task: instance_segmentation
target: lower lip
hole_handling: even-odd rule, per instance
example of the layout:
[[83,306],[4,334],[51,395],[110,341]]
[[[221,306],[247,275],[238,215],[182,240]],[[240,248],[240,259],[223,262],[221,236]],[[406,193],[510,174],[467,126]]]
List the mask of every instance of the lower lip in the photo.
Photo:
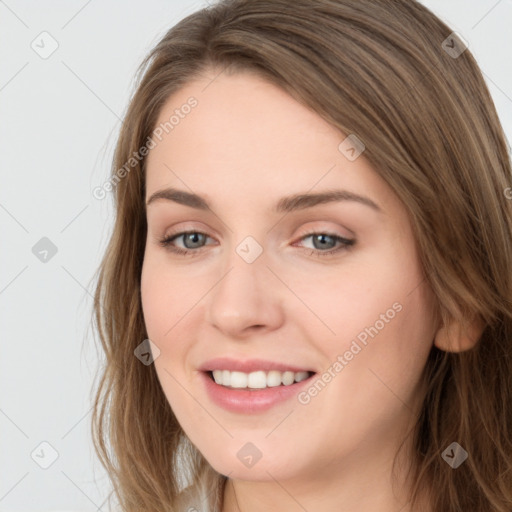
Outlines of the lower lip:
[[243,389],[232,389],[217,384],[210,376],[208,372],[200,372],[206,388],[207,393],[213,402],[227,410],[234,412],[247,414],[254,413],[263,412],[278,404],[290,399],[295,396],[304,386],[308,385],[315,374],[302,381],[286,386],[283,385],[255,390]]

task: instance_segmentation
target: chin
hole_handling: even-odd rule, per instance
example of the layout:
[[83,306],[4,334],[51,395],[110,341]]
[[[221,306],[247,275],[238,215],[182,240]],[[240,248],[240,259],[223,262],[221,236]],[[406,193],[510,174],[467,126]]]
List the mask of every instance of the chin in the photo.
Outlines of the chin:
[[228,457],[225,452],[220,457],[207,457],[208,463],[219,473],[233,479],[249,481],[262,481],[285,480],[290,479],[297,475],[298,469],[297,460],[290,460],[286,457],[281,457],[275,452],[270,456],[265,457],[264,453],[257,461],[251,464],[250,460],[244,461],[244,455],[237,455],[238,450]]

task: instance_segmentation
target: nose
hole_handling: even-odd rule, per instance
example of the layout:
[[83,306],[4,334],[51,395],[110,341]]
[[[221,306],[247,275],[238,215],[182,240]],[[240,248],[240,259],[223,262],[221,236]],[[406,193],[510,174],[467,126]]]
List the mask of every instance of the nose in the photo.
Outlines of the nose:
[[283,322],[283,302],[285,298],[285,288],[268,267],[265,258],[261,257],[252,263],[248,263],[235,254],[227,270],[207,296],[206,319],[209,324],[230,338],[242,338],[247,336],[252,332],[278,329]]

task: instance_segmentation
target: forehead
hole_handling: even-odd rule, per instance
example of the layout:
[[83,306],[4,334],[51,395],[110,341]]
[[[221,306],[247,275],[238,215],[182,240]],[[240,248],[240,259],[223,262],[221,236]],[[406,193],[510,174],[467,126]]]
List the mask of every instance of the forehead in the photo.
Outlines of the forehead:
[[176,147],[185,144],[186,150],[191,147],[200,148],[221,157],[232,155],[254,156],[262,151],[279,149],[283,159],[288,159],[306,149],[310,150],[316,147],[319,152],[329,148],[331,154],[336,151],[339,139],[342,134],[314,112],[302,105],[283,90],[253,73],[242,73],[231,75],[206,75],[187,84],[168,99],[161,111],[156,126],[164,126],[175,113],[179,113],[180,109],[189,110],[185,106],[190,97],[195,98],[197,105],[179,119],[175,117],[172,129],[163,136],[170,145]]
[[[316,188],[320,189],[349,188],[356,193],[378,193],[382,199],[384,183],[364,157],[364,152],[352,162],[338,149],[347,136],[281,89],[253,73],[216,74],[212,72],[192,81],[168,98],[161,111],[155,128],[161,127],[161,140],[154,139],[157,145],[148,153],[146,171],[146,199],[160,187],[173,186],[208,195],[239,194],[246,202],[248,197],[272,200],[272,196],[279,197]],[[183,107],[191,103],[189,98],[194,98],[194,108]]]

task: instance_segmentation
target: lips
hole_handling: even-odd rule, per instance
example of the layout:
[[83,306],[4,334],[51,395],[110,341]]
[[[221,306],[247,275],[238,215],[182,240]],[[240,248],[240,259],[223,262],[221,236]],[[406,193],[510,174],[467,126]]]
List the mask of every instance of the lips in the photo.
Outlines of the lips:
[[291,371],[295,373],[300,372],[307,372],[316,373],[315,369],[305,366],[297,366],[292,364],[260,359],[253,359],[243,361],[225,357],[215,358],[207,361],[200,366],[199,369],[204,372],[210,372],[214,370],[225,370],[249,373],[260,370],[269,372],[273,370],[282,372]]

